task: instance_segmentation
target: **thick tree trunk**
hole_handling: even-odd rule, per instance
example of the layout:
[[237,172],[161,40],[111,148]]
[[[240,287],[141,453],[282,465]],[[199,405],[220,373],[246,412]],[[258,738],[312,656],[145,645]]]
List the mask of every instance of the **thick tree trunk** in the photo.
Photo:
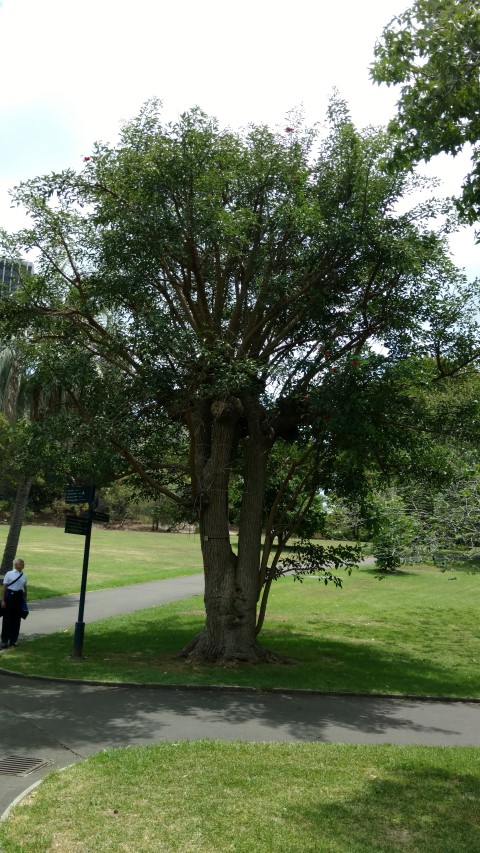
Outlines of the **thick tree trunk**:
[[[256,609],[259,593],[259,577],[262,517],[265,483],[266,462],[270,441],[262,429],[259,417],[260,407],[253,406],[251,414],[246,412],[238,400],[214,405],[209,424],[207,419],[197,420],[197,460],[203,469],[198,476],[200,509],[200,529],[205,578],[205,597],[206,621],[204,629],[183,651],[183,655],[192,659],[229,664],[239,661],[258,662],[266,659],[267,653],[259,644],[256,634]],[[228,516],[228,484],[232,456],[238,441],[238,423],[241,416],[247,419],[249,432],[245,449],[244,492],[241,512],[238,557],[230,546]]]
[[7,571],[11,569],[13,561],[17,555],[17,549],[25,514],[26,507],[32,482],[30,477],[23,475],[18,486],[15,502],[10,521],[10,527],[4,551],[0,572],[3,575]]

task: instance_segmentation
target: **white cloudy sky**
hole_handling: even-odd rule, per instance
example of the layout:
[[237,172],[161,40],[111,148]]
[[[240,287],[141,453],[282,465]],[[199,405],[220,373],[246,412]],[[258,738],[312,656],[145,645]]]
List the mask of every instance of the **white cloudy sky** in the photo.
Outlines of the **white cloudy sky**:
[[[385,123],[394,111],[395,95],[390,89],[371,85],[368,70],[375,41],[385,24],[408,5],[410,0],[301,0],[157,0],[0,0],[1,83],[0,90],[0,224],[12,230],[22,223],[21,213],[11,209],[7,189],[26,178],[68,166],[80,167],[95,138],[114,142],[120,121],[133,117],[144,101],[155,95],[163,100],[167,119],[196,104],[236,128],[250,121],[282,122],[288,110],[303,103],[309,121],[322,120],[329,94],[335,85],[350,104],[354,120],[360,125]],[[453,239],[452,248],[458,265],[465,266],[469,275],[480,275],[480,246],[475,246],[471,230]],[[454,193],[469,163],[442,158],[430,170],[445,178],[445,193]]]

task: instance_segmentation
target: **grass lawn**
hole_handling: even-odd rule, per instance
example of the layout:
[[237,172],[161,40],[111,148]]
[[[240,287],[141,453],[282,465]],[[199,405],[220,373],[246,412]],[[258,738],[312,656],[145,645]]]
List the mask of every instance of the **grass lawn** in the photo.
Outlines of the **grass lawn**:
[[63,772],[50,774],[32,794],[16,808],[0,830],[3,853],[120,853],[186,853],[373,853],[417,853],[473,851],[480,850],[480,768],[479,751],[473,748],[454,748],[267,743],[188,741],[124,750],[108,750]]
[[169,683],[217,684],[362,692],[469,697],[480,697],[480,625],[478,614],[480,595],[480,576],[459,571],[453,576],[430,567],[418,567],[378,582],[371,568],[363,567],[345,579],[342,590],[309,579],[300,584],[287,577],[274,584],[265,627],[260,639],[266,646],[295,660],[292,664],[273,664],[227,668],[194,665],[177,659],[177,653],[203,625],[203,600],[198,597],[85,626],[85,660],[71,660],[71,630],[35,640],[0,654],[0,666],[23,673],[106,680]]
[[[142,532],[93,528],[91,544],[88,583],[89,590],[112,587],[193,573],[202,570],[200,540],[198,535]],[[29,580],[29,598],[38,599],[79,591],[85,540],[83,536],[65,534],[62,528],[33,525],[25,525],[22,531],[18,553],[27,561],[25,570]],[[8,525],[0,525],[0,554],[3,550],[8,532]]]

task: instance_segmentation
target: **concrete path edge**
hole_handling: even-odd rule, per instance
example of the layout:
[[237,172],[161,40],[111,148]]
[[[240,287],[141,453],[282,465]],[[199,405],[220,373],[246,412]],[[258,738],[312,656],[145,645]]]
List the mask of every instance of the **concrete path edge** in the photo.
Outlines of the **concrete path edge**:
[[399,694],[368,692],[330,691],[296,688],[267,687],[263,688],[240,685],[190,684],[186,683],[127,682],[87,679],[71,679],[64,677],[58,677],[38,675],[29,675],[0,667],[0,674],[26,680],[75,685],[86,685],[106,687],[120,689],[124,688],[205,691],[224,693],[232,692],[237,693],[276,694],[292,696],[319,696],[344,698],[351,697],[404,701],[480,704],[480,697],[463,697],[420,694]]
[[30,785],[13,800],[0,817],[0,822],[7,820],[9,816],[11,811],[19,804],[32,792],[42,784],[43,778],[38,780],[34,783]]

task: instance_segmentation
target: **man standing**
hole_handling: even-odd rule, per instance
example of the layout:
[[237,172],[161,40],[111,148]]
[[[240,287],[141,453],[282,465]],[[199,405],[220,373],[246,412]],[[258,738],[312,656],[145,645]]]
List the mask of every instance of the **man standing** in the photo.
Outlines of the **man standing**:
[[13,569],[6,573],[3,580],[1,601],[1,605],[3,616],[3,621],[1,635],[1,646],[4,648],[16,646],[20,628],[21,616],[24,604],[27,594],[27,576],[23,573],[24,565],[24,561],[20,558],[16,558],[13,564]]

